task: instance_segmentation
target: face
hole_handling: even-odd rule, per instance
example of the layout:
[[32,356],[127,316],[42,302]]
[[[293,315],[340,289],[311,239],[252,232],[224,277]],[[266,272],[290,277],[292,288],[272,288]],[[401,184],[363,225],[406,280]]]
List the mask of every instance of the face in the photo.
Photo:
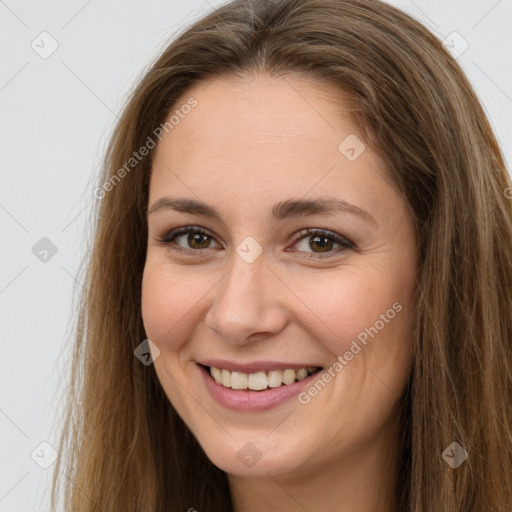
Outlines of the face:
[[232,475],[253,476],[307,474],[321,465],[334,464],[380,449],[395,431],[400,393],[404,390],[411,361],[410,321],[416,272],[416,244],[412,221],[405,204],[392,186],[382,162],[344,111],[341,93],[328,84],[318,84],[298,75],[282,77],[219,78],[193,86],[177,101],[174,111],[194,98],[198,103],[165,134],[155,150],[149,194],[147,257],[143,276],[142,313],[147,336],[154,345],[154,368],[167,397],[215,465]]

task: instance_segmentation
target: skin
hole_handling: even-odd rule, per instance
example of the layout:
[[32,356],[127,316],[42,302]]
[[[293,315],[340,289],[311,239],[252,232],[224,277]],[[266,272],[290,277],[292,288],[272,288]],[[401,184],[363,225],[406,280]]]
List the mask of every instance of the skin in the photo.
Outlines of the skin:
[[[154,154],[148,209],[164,196],[200,199],[219,210],[222,220],[165,209],[149,214],[147,258],[143,276],[142,313],[147,336],[161,350],[153,366],[167,396],[215,465],[227,472],[235,511],[392,511],[394,504],[389,492],[393,485],[395,452],[393,442],[397,430],[398,408],[411,366],[411,318],[417,266],[416,243],[412,221],[404,202],[392,186],[383,163],[370,145],[352,162],[337,147],[350,134],[364,138],[343,108],[344,100],[338,88],[295,73],[276,77],[257,75],[241,78],[221,77],[194,85],[177,101],[175,109],[194,96],[198,105],[163,137]],[[265,412],[242,412],[224,408],[209,395],[196,362],[212,357],[238,361],[271,361],[307,362],[327,368],[346,352],[359,334],[376,323],[396,302],[403,308],[355,355],[307,405],[293,398]],[[368,211],[376,224],[345,212],[270,220],[267,214],[275,203],[291,199],[320,199],[328,196],[341,199]],[[328,229],[354,242],[356,249],[344,249],[334,241],[324,253],[309,233],[296,242],[292,235],[305,228]],[[184,226],[200,226],[210,232],[210,237],[195,243],[183,234],[166,246],[157,241],[172,229]],[[264,250],[253,263],[246,262],[235,250],[250,235]],[[247,442],[254,444],[262,458],[250,468],[236,456]],[[188,248],[190,253],[179,252],[175,247]]]

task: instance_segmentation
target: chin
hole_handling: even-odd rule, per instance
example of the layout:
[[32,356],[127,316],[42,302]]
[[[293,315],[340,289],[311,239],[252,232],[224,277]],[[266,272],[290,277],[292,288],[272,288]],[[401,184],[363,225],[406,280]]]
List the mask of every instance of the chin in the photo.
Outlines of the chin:
[[298,442],[298,446],[291,442],[286,443],[276,437],[272,440],[268,436],[268,431],[259,433],[249,432],[243,435],[235,436],[227,440],[218,441],[210,436],[206,442],[201,444],[207,456],[214,465],[230,475],[259,478],[268,478],[269,474],[275,477],[284,476],[296,471],[306,463],[308,459],[302,443]]

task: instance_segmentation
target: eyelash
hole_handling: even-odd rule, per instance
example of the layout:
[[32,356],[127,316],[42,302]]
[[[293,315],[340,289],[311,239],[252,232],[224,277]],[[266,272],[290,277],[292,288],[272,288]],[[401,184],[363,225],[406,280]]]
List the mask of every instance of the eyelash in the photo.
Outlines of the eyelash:
[[[329,230],[314,228],[305,228],[294,234],[294,245],[305,238],[314,236],[319,235],[332,240],[342,246],[336,250],[331,250],[324,254],[320,253],[310,253],[312,256],[304,256],[305,259],[318,259],[331,257],[332,255],[349,250],[356,250],[355,244],[334,232]],[[213,239],[214,237],[206,230],[198,226],[187,226],[185,227],[173,229],[164,236],[156,239],[159,244],[165,246],[170,246],[178,236],[185,234],[196,233],[201,234]],[[172,249],[187,254],[197,253],[210,248],[198,249],[185,248],[177,245]]]

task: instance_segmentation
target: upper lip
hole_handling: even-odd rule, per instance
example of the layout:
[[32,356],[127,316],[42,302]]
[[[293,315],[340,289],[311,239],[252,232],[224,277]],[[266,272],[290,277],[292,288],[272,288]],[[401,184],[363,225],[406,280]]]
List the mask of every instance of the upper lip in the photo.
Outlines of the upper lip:
[[299,363],[275,361],[256,361],[244,363],[218,359],[208,359],[206,360],[196,361],[200,364],[205,366],[250,374],[262,371],[274,370],[297,369],[315,367],[320,367],[322,366],[314,363]]

